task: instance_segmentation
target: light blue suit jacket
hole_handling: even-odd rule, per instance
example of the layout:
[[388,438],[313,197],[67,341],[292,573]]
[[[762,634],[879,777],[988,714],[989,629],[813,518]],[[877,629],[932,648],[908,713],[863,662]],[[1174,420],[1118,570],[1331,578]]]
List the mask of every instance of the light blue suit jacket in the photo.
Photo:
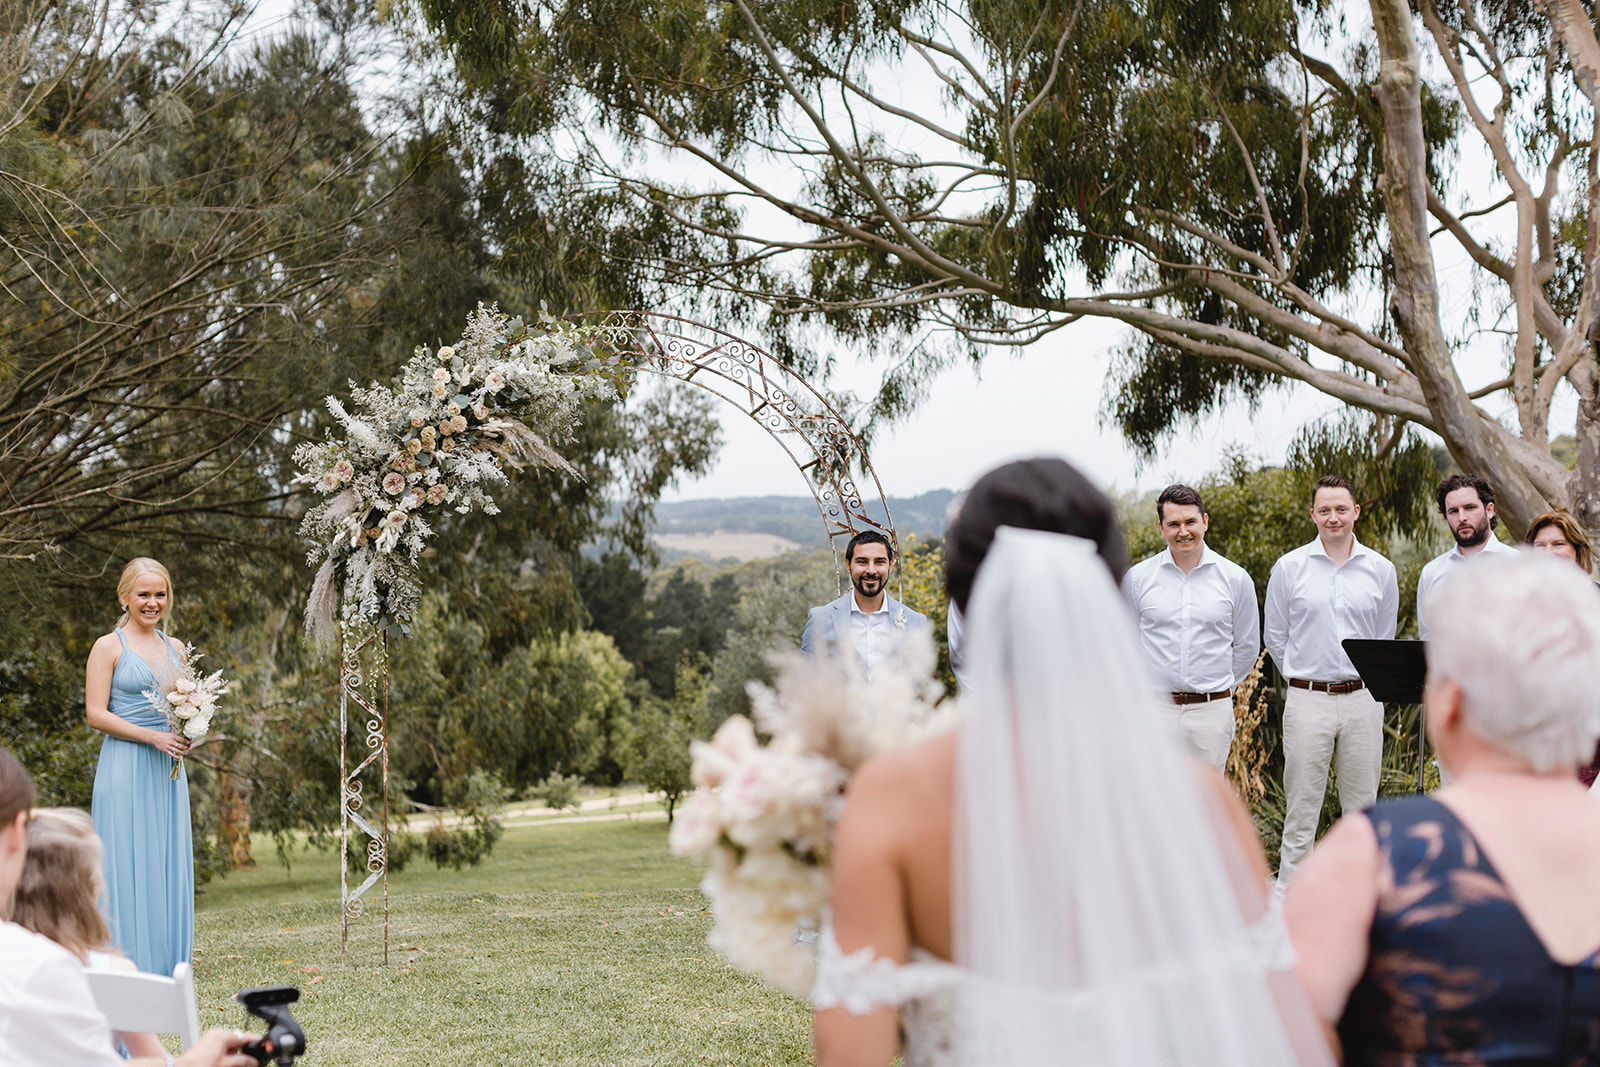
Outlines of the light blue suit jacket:
[[[848,622],[855,589],[851,588],[834,601],[810,609],[801,640],[801,652],[806,655],[822,654],[848,634]],[[929,626],[927,617],[908,608],[885,593],[885,605],[892,618],[903,611],[906,621],[903,633],[910,633]]]

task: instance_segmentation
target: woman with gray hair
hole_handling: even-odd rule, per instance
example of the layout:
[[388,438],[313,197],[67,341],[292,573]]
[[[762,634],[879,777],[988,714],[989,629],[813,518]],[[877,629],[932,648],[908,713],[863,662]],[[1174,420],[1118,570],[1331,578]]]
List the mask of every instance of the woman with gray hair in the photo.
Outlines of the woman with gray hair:
[[1600,894],[1600,809],[1574,779],[1574,768],[1594,751],[1600,731],[1600,605],[1586,576],[1565,562],[1518,555],[1463,569],[1435,592],[1425,700],[1428,734],[1452,781],[1433,795],[1381,802],[1366,812],[1347,814],[1315,850],[1288,891],[1286,913],[1304,984],[1326,1026],[1337,1031],[1346,1064],[1600,1063]]

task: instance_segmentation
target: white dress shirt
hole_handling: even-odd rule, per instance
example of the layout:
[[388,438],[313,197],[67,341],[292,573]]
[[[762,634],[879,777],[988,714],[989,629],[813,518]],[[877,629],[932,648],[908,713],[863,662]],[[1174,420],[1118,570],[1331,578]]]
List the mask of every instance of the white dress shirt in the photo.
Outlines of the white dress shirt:
[[1356,541],[1346,562],[1339,566],[1328,556],[1319,538],[1280,557],[1271,571],[1265,605],[1265,646],[1285,677],[1327,682],[1351,681],[1360,677],[1339,642],[1346,638],[1391,639],[1395,636],[1398,605],[1397,570],[1390,561]]
[[1171,692],[1213,693],[1234,688],[1250,673],[1259,650],[1259,627],[1255,589],[1248,572],[1203,545],[1201,558],[1186,576],[1167,549],[1132,567],[1124,580],[1124,592],[1137,619],[1141,642],[1148,661]]
[[114,1053],[111,1030],[103,1014],[96,1007],[80,962],[60,945],[11,922],[0,922],[0,1034],[0,1062],[7,1067],[56,1067],[67,1064],[106,1067],[120,1067],[124,1062]]
[[946,632],[948,656],[952,672],[961,691],[965,692],[971,690],[971,679],[966,669],[965,654],[965,627],[964,616],[957,604],[952,600],[948,602],[946,621]]
[[1418,636],[1425,639],[1427,635],[1426,616],[1426,600],[1431,591],[1445,578],[1456,571],[1458,567],[1481,557],[1503,554],[1516,554],[1516,549],[1499,541],[1491,532],[1479,551],[1469,556],[1462,553],[1459,544],[1428,562],[1423,568],[1418,580],[1416,601],[1417,609]]
[[849,599],[849,615],[848,626],[852,642],[861,660],[865,677],[870,680],[874,677],[876,667],[883,661],[895,639],[892,617],[888,607],[888,596],[884,597],[875,611],[867,612],[861,609],[853,592]]

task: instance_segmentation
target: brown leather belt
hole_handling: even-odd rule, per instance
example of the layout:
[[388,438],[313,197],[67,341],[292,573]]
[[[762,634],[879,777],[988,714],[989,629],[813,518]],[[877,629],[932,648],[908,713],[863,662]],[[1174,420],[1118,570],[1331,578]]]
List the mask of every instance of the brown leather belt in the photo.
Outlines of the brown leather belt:
[[1290,687],[1332,694],[1347,694],[1361,690],[1365,687],[1365,683],[1359,679],[1337,682],[1326,682],[1297,678],[1289,678]]
[[1173,703],[1177,705],[1188,705],[1204,703],[1227,698],[1232,695],[1232,689],[1211,693],[1181,692],[1173,692],[1169,694]]

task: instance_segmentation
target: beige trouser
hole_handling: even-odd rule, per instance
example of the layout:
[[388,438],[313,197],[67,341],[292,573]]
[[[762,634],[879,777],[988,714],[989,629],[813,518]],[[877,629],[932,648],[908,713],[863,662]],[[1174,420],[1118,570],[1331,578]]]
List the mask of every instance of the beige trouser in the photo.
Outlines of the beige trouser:
[[1282,830],[1278,884],[1280,890],[1288,884],[1293,872],[1311,846],[1322,809],[1330,763],[1336,768],[1341,809],[1346,815],[1363,810],[1375,803],[1381,769],[1383,708],[1365,689],[1343,695],[1289,688],[1283,717],[1284,781],[1288,807]]
[[1234,703],[1231,697],[1196,704],[1172,705],[1183,736],[1190,750],[1221,772],[1225,769],[1235,729]]

